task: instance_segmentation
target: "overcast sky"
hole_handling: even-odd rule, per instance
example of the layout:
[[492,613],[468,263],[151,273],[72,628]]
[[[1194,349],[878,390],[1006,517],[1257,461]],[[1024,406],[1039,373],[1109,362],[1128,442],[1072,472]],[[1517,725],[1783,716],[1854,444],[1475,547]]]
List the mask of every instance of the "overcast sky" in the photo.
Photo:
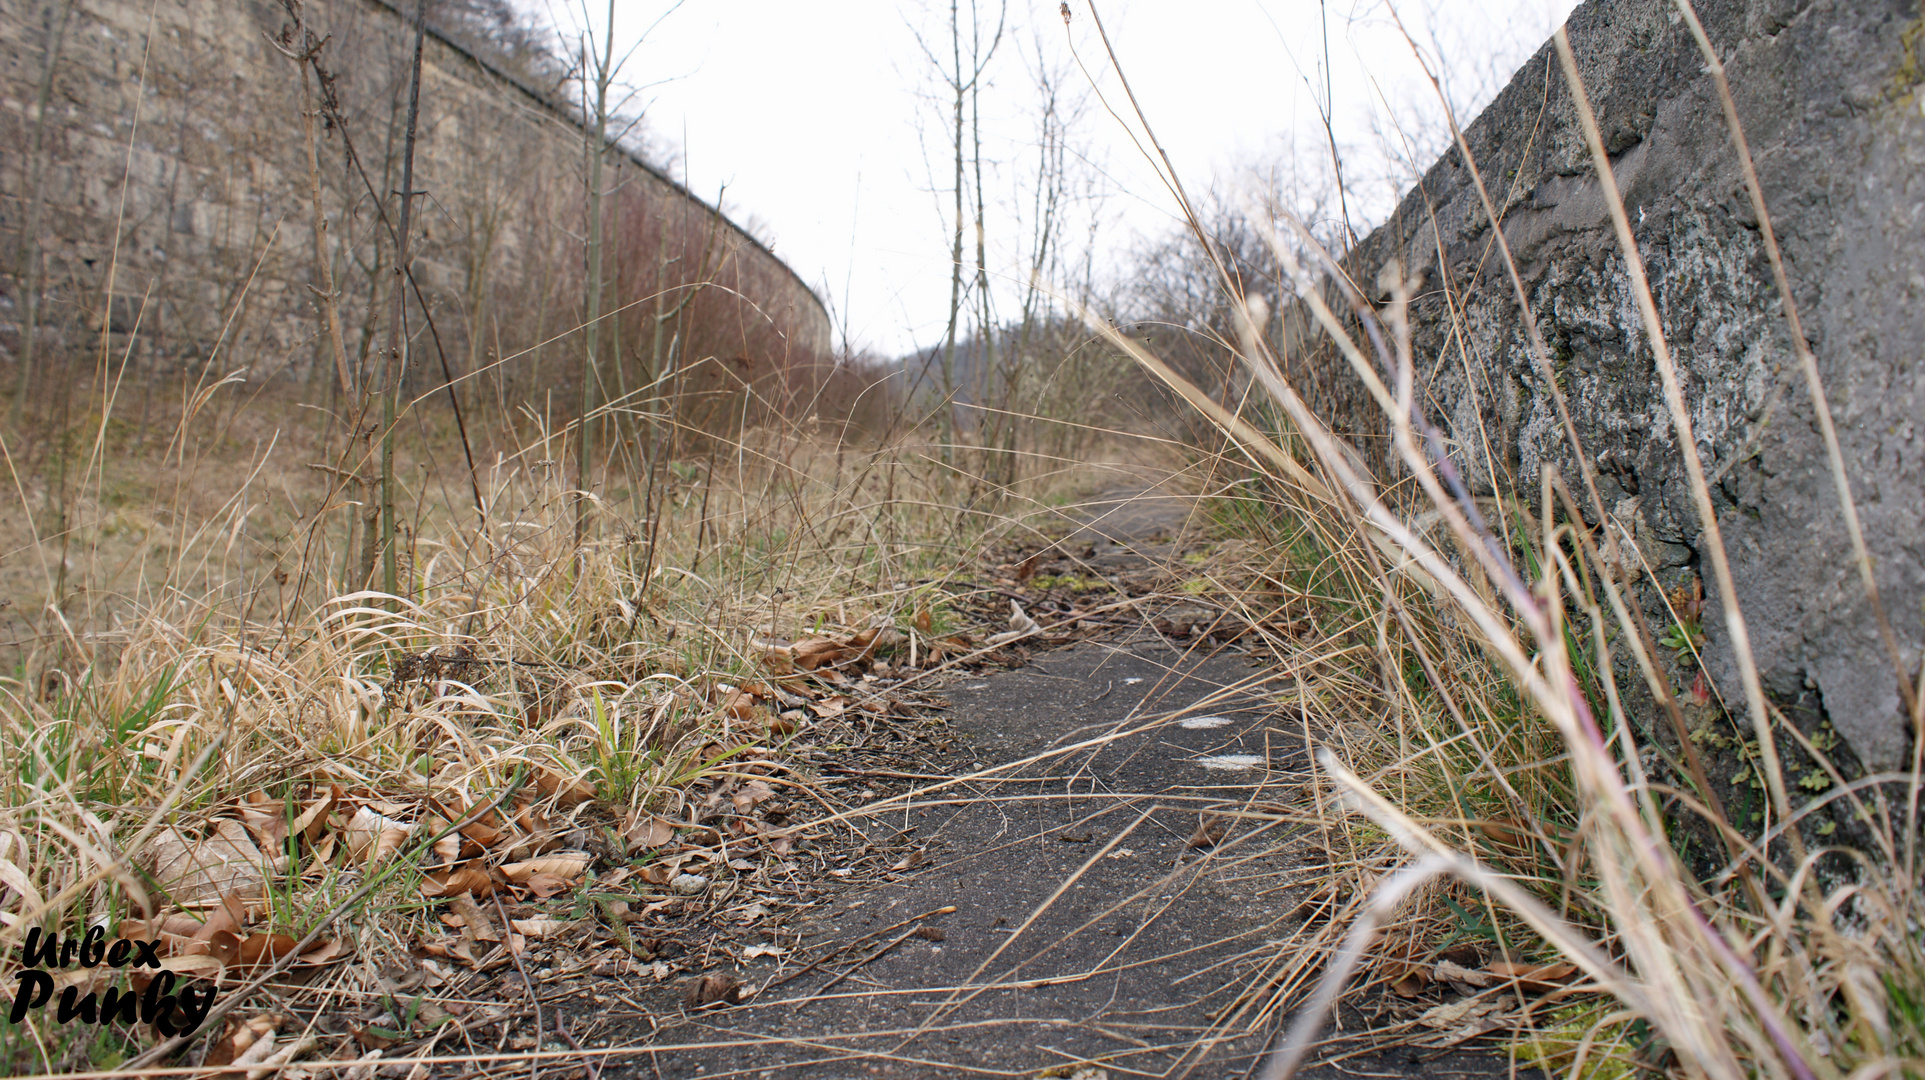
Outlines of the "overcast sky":
[[[940,340],[948,315],[950,170],[945,89],[923,46],[948,51],[949,4],[938,0],[689,0],[615,0],[616,52],[635,47],[622,72],[657,137],[680,150],[678,168],[693,191],[712,202],[725,184],[724,211],[753,229],[826,300],[854,346],[893,356]],[[1328,175],[1331,152],[1317,108],[1327,78],[1354,222],[1381,217],[1412,178],[1406,145],[1428,160],[1439,143],[1441,108],[1393,17],[1393,8],[1445,80],[1454,105],[1467,120],[1545,40],[1573,5],[1572,0],[1102,0],[1097,7],[1125,77],[1193,197],[1213,185],[1230,192],[1254,169],[1313,178]],[[1036,72],[1053,71],[1083,113],[1069,135],[1079,182],[1071,246],[1091,249],[1098,277],[1121,272],[1133,247],[1174,227],[1175,202],[1137,147],[1141,137],[1091,16],[1089,0],[1073,0],[1067,29],[1055,0],[1009,0],[1003,36],[986,70],[981,103],[988,266],[1012,298],[1021,270],[1039,140]],[[583,24],[582,1],[522,0],[539,17],[573,33]],[[994,0],[977,0],[985,37],[993,33],[1000,7]],[[599,34],[608,0],[587,0]]]

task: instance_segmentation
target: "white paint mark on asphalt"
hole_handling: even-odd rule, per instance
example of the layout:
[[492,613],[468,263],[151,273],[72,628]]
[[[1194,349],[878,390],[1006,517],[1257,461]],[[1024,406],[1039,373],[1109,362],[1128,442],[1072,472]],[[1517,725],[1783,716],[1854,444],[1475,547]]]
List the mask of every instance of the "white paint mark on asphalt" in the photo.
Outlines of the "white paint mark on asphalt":
[[1207,769],[1231,771],[1241,771],[1267,764],[1264,756],[1248,754],[1223,754],[1205,756],[1192,759],[1195,764]]
[[1211,729],[1226,726],[1232,723],[1231,718],[1210,715],[1185,718],[1179,721],[1179,725],[1183,728],[1193,730],[1200,730]]

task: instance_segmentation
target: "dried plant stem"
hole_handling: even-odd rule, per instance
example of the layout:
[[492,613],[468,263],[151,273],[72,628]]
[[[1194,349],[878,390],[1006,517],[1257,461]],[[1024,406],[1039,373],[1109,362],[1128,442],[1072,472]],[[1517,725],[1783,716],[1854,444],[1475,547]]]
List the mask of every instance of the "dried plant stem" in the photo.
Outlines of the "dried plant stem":
[[1447,856],[1432,854],[1387,876],[1372,892],[1362,914],[1352,924],[1334,960],[1327,967],[1310,1000],[1301,1006],[1282,1046],[1277,1049],[1259,1075],[1262,1080],[1291,1080],[1308,1054],[1328,1014],[1375,937],[1378,926],[1393,915],[1397,907],[1413,891],[1450,867]]
[[316,293],[321,302],[330,347],[343,395],[353,394],[353,380],[346,355],[338,306],[339,294],[335,284],[329,251],[327,222],[323,209],[315,126],[316,106],[313,98],[311,62],[322,47],[322,43],[312,40],[297,0],[287,0],[287,5],[296,18],[293,51],[281,46],[280,51],[296,61],[300,69],[302,106],[301,114],[308,171],[308,187],[316,273],[321,285]]

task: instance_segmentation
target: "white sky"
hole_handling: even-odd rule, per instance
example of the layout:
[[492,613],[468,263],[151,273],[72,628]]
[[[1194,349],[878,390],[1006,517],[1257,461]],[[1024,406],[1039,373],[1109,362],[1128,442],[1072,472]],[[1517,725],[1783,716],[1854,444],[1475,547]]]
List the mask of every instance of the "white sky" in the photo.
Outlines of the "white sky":
[[[949,312],[949,170],[942,86],[916,39],[947,48],[948,4],[937,0],[685,0],[614,0],[617,54],[648,30],[622,71],[656,136],[679,147],[688,186],[710,202],[726,183],[724,210],[759,233],[829,304],[854,345],[894,356],[940,340]],[[1313,176],[1327,172],[1330,154],[1317,111],[1327,18],[1334,129],[1344,157],[1353,223],[1384,215],[1414,174],[1388,150],[1400,128],[1414,133],[1425,165],[1438,145],[1441,108],[1392,18],[1393,5],[1443,76],[1464,121],[1545,41],[1575,0],[1327,0],[1327,9],[1314,0],[1104,0],[1097,6],[1126,76],[1193,198],[1215,183],[1229,191],[1252,168]],[[1010,0],[1004,38],[986,73],[982,109],[989,270],[1009,288],[1025,278],[1019,241],[1027,225],[1026,180],[1035,168],[1038,120],[1032,72],[1043,65],[1063,72],[1066,91],[1091,97],[1070,139],[1094,198],[1080,203],[1075,245],[1092,247],[1098,277],[1123,270],[1131,245],[1173,228],[1175,205],[1127,133],[1091,91],[1125,117],[1129,109],[1093,24],[1088,0],[1074,0],[1067,32],[1054,0]],[[520,0],[569,32],[581,25],[583,0]],[[987,31],[997,20],[997,0],[978,0]],[[607,0],[586,0],[600,31]]]

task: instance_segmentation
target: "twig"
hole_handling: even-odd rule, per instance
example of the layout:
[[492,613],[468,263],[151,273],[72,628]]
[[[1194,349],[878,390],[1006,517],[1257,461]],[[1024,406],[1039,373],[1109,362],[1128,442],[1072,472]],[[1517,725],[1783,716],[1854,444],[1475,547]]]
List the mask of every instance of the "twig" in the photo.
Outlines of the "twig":
[[848,967],[808,996],[795,1002],[794,1007],[799,1010],[825,994],[867,964],[879,958],[901,943],[918,934],[921,928],[914,929],[904,932]]
[[[559,1038],[572,1050],[581,1051],[582,1046],[564,1025],[561,1012],[558,1007],[556,1011],[555,1031]],[[585,1057],[583,1064],[585,1080],[599,1080],[600,1074],[600,1068],[592,1058]]]
[[[915,916],[848,941],[829,953],[799,970],[781,978],[772,980],[761,987],[758,993],[763,995],[769,990],[799,978],[815,970],[835,956],[843,954],[865,941],[875,938],[906,925],[939,915],[953,914],[958,908],[954,905],[948,905]],[[818,995],[828,987],[816,991]]]
[[[514,930],[497,893],[492,893],[491,897],[504,929],[504,944],[527,991],[535,1015],[537,1036],[545,1029],[537,986],[523,965],[519,951],[514,948]],[[532,1058],[529,1062],[530,1080],[539,1080],[539,1061]]]

